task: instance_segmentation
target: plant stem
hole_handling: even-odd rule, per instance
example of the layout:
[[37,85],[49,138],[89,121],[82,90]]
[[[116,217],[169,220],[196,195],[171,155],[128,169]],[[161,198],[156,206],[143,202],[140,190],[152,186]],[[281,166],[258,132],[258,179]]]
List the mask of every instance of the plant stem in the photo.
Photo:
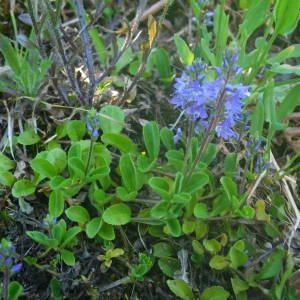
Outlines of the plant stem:
[[195,170],[198,164],[202,158],[207,148],[209,143],[211,140],[213,136],[214,129],[216,128],[218,120],[219,120],[221,116],[224,103],[226,99],[226,86],[228,82],[230,74],[230,71],[228,71],[224,84],[217,98],[216,114],[211,117],[207,130],[206,129],[205,134],[200,146],[200,148],[190,170],[188,172],[186,178],[187,183]]
[[93,137],[92,139],[91,137],[89,150],[87,162],[85,170],[85,176],[86,176],[90,165],[91,157],[93,150],[94,142]]
[[5,300],[9,300],[8,296],[9,284],[10,280],[10,276],[9,271],[7,267],[5,267],[3,271],[4,275],[3,276],[3,297],[4,295],[3,299]]
[[58,49],[59,55],[60,55],[63,62],[63,64],[69,79],[72,87],[79,102],[83,105],[85,105],[85,103],[83,95],[80,89],[79,84],[77,80],[73,74],[73,69],[72,71],[71,65],[67,60],[67,59],[61,39],[59,32],[57,28],[57,23],[56,16],[51,5],[49,0],[45,0],[45,3],[47,8],[47,12],[50,18],[50,22],[52,23],[52,26],[55,37],[56,42]]
[[84,18],[84,9],[82,0],[74,0],[74,2],[76,6],[77,14],[79,21],[80,31],[82,39],[85,59],[88,72],[88,77],[90,82],[89,85],[87,95],[87,100],[91,108],[93,105],[93,100],[95,85],[96,87],[95,80],[95,73],[93,55],[91,43],[89,35],[87,28],[87,25]]

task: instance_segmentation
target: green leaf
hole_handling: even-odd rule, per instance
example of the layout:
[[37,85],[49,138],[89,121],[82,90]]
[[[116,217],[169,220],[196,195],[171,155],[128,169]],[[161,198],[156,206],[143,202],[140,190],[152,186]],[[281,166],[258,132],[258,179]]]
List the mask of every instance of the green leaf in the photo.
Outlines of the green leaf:
[[159,153],[160,147],[160,139],[159,128],[156,122],[148,122],[143,128],[143,136],[145,145],[147,150],[147,154],[152,160],[157,159]]
[[131,219],[131,211],[130,207],[125,204],[121,203],[119,204],[115,204],[109,207],[104,211],[102,216],[104,221],[109,224],[114,225],[123,225],[129,223]]
[[261,101],[259,101],[256,105],[256,106],[250,118],[251,118],[251,126],[250,133],[251,131],[251,136],[256,137],[261,137],[265,119],[264,107],[264,103]]
[[280,123],[284,119],[291,113],[292,113],[297,106],[300,105],[300,99],[299,95],[300,91],[300,85],[297,85],[291,89],[280,104],[278,108],[276,109],[277,113],[277,119]]
[[26,233],[31,239],[40,244],[49,248],[55,248],[58,246],[58,242],[56,239],[50,238],[48,236],[41,232],[35,231],[26,231]]
[[66,214],[69,219],[75,222],[84,223],[90,221],[90,216],[88,212],[84,207],[80,206],[72,206],[65,210],[65,212]]
[[21,68],[20,63],[21,63],[19,54],[18,53],[11,44],[10,40],[5,36],[1,34],[0,35],[0,50],[2,53],[4,57],[6,62],[10,67],[15,74],[20,74],[21,72]]
[[124,251],[122,248],[115,248],[113,249],[108,249],[105,255],[106,258],[114,258],[124,255],[125,252]]
[[58,170],[59,173],[65,170],[67,163],[67,157],[65,151],[59,148],[54,148],[47,152],[47,158],[51,163],[55,165],[55,166]]
[[32,145],[38,143],[40,141],[40,137],[35,133],[33,129],[28,129],[20,133],[20,134],[17,139],[17,142],[23,145]]
[[174,189],[174,193],[180,193],[182,190],[183,185],[184,181],[184,176],[182,172],[177,172],[175,178]]
[[155,48],[151,53],[150,58],[153,63],[157,69],[162,81],[167,83],[171,83],[173,75],[171,69],[170,57],[168,52],[165,49],[161,48]]
[[128,191],[127,189],[121,186],[120,186],[116,188],[116,192],[117,196],[118,197],[123,201],[130,201],[134,200],[137,196],[137,191],[133,191],[129,192]]
[[277,249],[276,252],[272,253],[262,267],[259,273],[255,278],[258,280],[266,279],[274,277],[279,275],[283,267],[283,260],[285,256],[285,251],[282,249]]
[[233,291],[236,296],[241,292],[248,290],[249,286],[247,282],[243,280],[242,280],[238,277],[235,277],[231,278],[231,283]]
[[224,256],[216,255],[212,257],[212,258],[209,262],[209,266],[213,269],[218,270],[222,270],[228,267],[229,263],[228,259]]
[[225,175],[230,177],[234,176],[237,170],[236,165],[237,167],[237,154],[235,153],[230,153],[225,157],[224,164],[224,171]]
[[61,286],[60,281],[58,279],[54,278],[52,278],[50,282],[51,295],[51,299],[56,300],[60,300],[62,299]]
[[300,67],[288,64],[275,64],[271,67],[270,71],[275,72],[273,73],[284,74],[291,74],[300,75]]
[[106,166],[102,166],[95,169],[90,170],[87,175],[87,179],[86,182],[88,183],[93,182],[97,180],[101,180],[104,176],[109,175],[110,171],[110,168]]
[[183,193],[185,192],[182,193],[174,194],[171,200],[172,203],[184,204],[188,204],[191,200],[192,198],[190,193]]
[[224,300],[228,299],[230,295],[223,287],[219,286],[213,286],[208,288],[203,292],[202,292],[199,298],[199,300]]
[[143,276],[152,268],[153,264],[152,258],[143,253],[140,253],[139,256],[139,263],[131,268],[130,275],[136,279],[136,280],[143,281]]
[[255,207],[256,217],[258,220],[265,221],[269,222],[270,220],[270,215],[266,213],[266,204],[264,200],[257,200],[255,204]]
[[68,159],[68,166],[69,172],[71,177],[77,178],[77,177],[81,179],[85,178],[85,165],[82,159],[81,159],[77,157],[72,157]]
[[23,287],[22,286],[19,282],[15,281],[13,281],[9,283],[8,290],[8,298],[6,299],[13,300],[18,300],[21,295],[23,291]]
[[244,17],[242,23],[239,27],[239,31],[242,35],[244,39],[248,39],[254,31],[254,30],[260,26],[265,22],[268,12],[269,12],[270,0],[266,0],[254,1],[250,0],[251,4],[252,4],[247,12]]
[[163,144],[166,148],[168,150],[174,149],[175,147],[174,139],[174,135],[171,129],[167,128],[168,127],[163,127],[160,131],[160,137]]
[[73,143],[82,139],[86,133],[86,126],[82,121],[78,120],[72,120],[67,122],[66,129],[67,134],[71,140]]
[[237,197],[237,186],[235,182],[229,177],[223,176],[220,180],[221,183],[224,189],[228,199],[230,200],[234,197]]
[[52,178],[53,177],[57,175],[58,171],[57,167],[46,159],[40,158],[36,157],[38,158],[34,158],[30,163],[31,168],[37,173],[44,177]]
[[216,39],[216,46],[215,46],[217,53],[217,59],[219,59],[219,63],[221,62],[222,56],[221,58],[222,53],[226,50],[227,45],[227,41],[229,34],[229,28],[228,24],[229,20],[229,15],[226,15],[225,12],[224,6],[224,2],[221,2],[221,4],[216,6],[213,23],[214,23],[214,31]]
[[169,206],[170,206],[168,201],[160,201],[151,208],[151,216],[158,219],[166,217],[169,212]]
[[52,190],[62,189],[67,188],[72,184],[72,178],[70,178],[66,179],[65,177],[61,176],[55,176],[49,181],[49,185]]
[[2,171],[4,172],[0,172],[0,187],[1,185],[3,186],[10,187],[14,184],[15,180],[15,177],[8,171]]
[[4,154],[0,153],[0,161],[1,171],[8,171],[14,168],[15,166],[15,162],[10,159],[6,156]]
[[72,240],[73,242],[77,234],[81,232],[82,231],[81,227],[77,226],[74,226],[72,227],[66,231],[63,237],[63,243],[59,246],[62,248],[66,246],[68,246],[69,243],[72,243]]
[[201,220],[196,220],[195,230],[196,238],[196,239],[200,239],[204,237],[208,232],[208,228],[209,230],[207,223]]
[[184,219],[183,222],[182,226],[182,230],[184,234],[189,235],[195,231],[195,228],[196,222],[193,220]]
[[122,152],[127,153],[134,151],[136,149],[136,145],[126,136],[118,133],[106,133],[101,136],[102,143],[110,145],[118,149]]
[[134,163],[130,154],[123,154],[120,159],[119,164],[120,171],[123,185],[129,191],[136,191],[138,188],[138,184],[137,171]]
[[186,43],[179,35],[175,35],[174,37],[174,41],[176,46],[177,52],[179,55],[181,62],[185,65],[191,65],[194,59],[194,55],[192,51],[191,51]]
[[167,280],[167,284],[170,289],[175,295],[181,299],[186,300],[191,300],[195,299],[194,295],[191,288],[188,283],[181,279],[176,279],[178,280]]
[[165,257],[172,256],[174,253],[174,248],[169,244],[165,242],[160,242],[153,245],[153,256],[158,257]]
[[209,35],[208,34],[206,38],[201,38],[200,41],[201,47],[200,51],[201,55],[202,56],[206,59],[205,60],[210,62],[212,66],[213,65],[216,65],[216,58],[214,54],[211,50],[210,45],[210,41],[211,39]]
[[182,232],[181,225],[178,219],[174,218],[169,218],[171,219],[167,219],[166,222],[167,229],[173,237],[178,237],[182,235]]
[[245,247],[244,242],[240,240],[241,241],[237,241],[234,245],[230,247],[229,253],[228,257],[229,256],[231,263],[232,264],[230,264],[233,269],[237,269],[237,268],[242,266],[246,264],[248,260],[248,256],[245,253]]
[[203,219],[208,218],[210,214],[208,213],[208,209],[206,204],[204,203],[197,203],[194,208],[194,216],[199,219]]
[[108,133],[112,133],[119,134],[122,130],[124,128],[125,122],[124,123],[125,117],[124,112],[119,108],[121,107],[110,105],[108,105],[103,107],[100,111],[101,115],[100,116],[100,125],[102,130],[104,134]]
[[75,259],[74,255],[71,251],[64,249],[63,248],[60,252],[62,260],[63,260],[66,265],[70,266],[74,266],[75,264]]
[[168,160],[169,163],[175,167],[176,171],[181,171],[183,167],[184,155],[182,151],[174,150],[168,150],[165,155]]
[[162,272],[169,277],[173,278],[176,271],[180,270],[181,268],[180,262],[176,259],[172,257],[163,257],[158,259],[158,265]]
[[162,177],[151,177],[148,183],[152,189],[164,199],[166,200],[170,199],[170,187],[169,183],[167,179]]
[[107,241],[111,241],[115,239],[115,234],[113,226],[104,222],[102,222],[102,225],[100,229],[99,233],[98,233],[101,238]]
[[96,29],[97,28],[91,27],[88,31],[91,38],[98,58],[102,65],[106,65],[107,61],[109,57],[107,49],[105,45],[104,41],[101,36],[102,34]]
[[183,190],[185,192],[193,193],[199,190],[205,186],[209,181],[208,175],[203,172],[196,172],[195,174],[194,172],[188,182],[184,185]]
[[274,14],[275,12],[275,31],[279,34],[287,34],[293,31],[297,24],[299,19],[299,15],[300,3],[298,0],[288,0],[290,1],[282,0],[277,0],[276,2],[275,9]]
[[66,224],[64,220],[63,219],[58,222],[58,223],[53,225],[52,232],[53,238],[57,240],[59,245],[60,244],[61,244],[64,234],[65,236],[66,230]]
[[275,54],[268,58],[267,63],[270,64],[276,64],[281,63],[286,60],[290,58],[299,57],[300,55],[300,46],[299,44],[295,44],[290,46]]
[[255,211],[252,207],[248,206],[243,206],[242,209],[240,209],[237,213],[237,215],[245,219],[253,219],[255,216]]
[[26,179],[23,179],[16,181],[12,189],[12,194],[15,198],[24,197],[33,194],[35,190],[35,188],[34,184],[30,181]]
[[[204,154],[201,160],[201,162],[205,163],[207,166],[215,160],[218,149],[216,144],[209,143],[207,147],[207,149]],[[198,144],[195,145],[197,145],[195,153],[197,154],[198,148]]]
[[54,217],[54,218],[58,217],[63,213],[64,207],[64,203],[63,192],[60,190],[55,190],[51,192],[49,198],[49,211],[50,215]]
[[138,170],[143,173],[149,172],[149,171],[155,167],[157,159],[155,159],[153,160],[148,157],[147,157],[142,154],[143,155],[139,155],[137,160]]
[[[116,75],[125,67],[131,62],[134,55],[131,47],[128,47],[122,54],[121,56],[115,64],[114,67],[113,75]],[[117,37],[117,43],[120,49],[125,43],[124,39],[119,37],[118,39]]]
[[68,159],[75,157],[78,158],[82,158],[82,153],[90,147],[90,141],[77,141],[79,142],[74,142],[71,146],[68,152]]
[[204,249],[201,243],[197,240],[193,240],[192,243],[192,247],[194,252],[199,255],[203,255],[204,253]]
[[220,242],[219,242],[215,239],[209,239],[211,240],[205,239],[203,242],[203,246],[204,246],[206,250],[212,253],[217,253],[221,250],[222,246],[221,246]]
[[91,219],[88,223],[86,227],[86,233],[89,238],[94,238],[96,236],[100,229],[102,225],[102,219],[101,217],[98,217]]

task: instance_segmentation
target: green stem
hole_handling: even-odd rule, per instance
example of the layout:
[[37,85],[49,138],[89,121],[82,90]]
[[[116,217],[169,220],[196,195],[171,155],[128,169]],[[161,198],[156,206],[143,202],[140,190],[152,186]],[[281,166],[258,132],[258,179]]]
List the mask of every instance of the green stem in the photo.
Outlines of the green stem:
[[5,267],[3,271],[4,275],[3,276],[3,294],[4,298],[2,299],[6,300],[9,300],[8,296],[9,284],[10,280],[10,276],[9,271],[7,267]]
[[93,151],[94,142],[93,138],[91,138],[90,143],[89,151],[88,156],[88,158],[85,170],[85,176],[86,176],[90,165],[92,153]]

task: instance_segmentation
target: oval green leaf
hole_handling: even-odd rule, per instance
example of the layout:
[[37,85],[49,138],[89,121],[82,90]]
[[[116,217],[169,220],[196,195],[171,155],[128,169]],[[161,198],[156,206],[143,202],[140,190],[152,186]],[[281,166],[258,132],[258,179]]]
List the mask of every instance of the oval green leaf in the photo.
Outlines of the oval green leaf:
[[15,182],[15,183],[12,189],[12,195],[17,198],[27,196],[35,192],[35,187],[32,182],[26,179],[22,179]]
[[202,293],[201,294],[199,300],[224,300],[228,299],[230,295],[223,287],[219,286],[212,286],[212,287],[205,289],[206,290]]
[[176,279],[178,280],[167,280],[167,284],[171,291],[178,297],[184,300],[191,300],[195,299],[194,295],[191,288],[188,283],[181,279]]
[[107,208],[104,212],[102,217],[105,222],[112,225],[123,225],[129,223],[131,219],[131,210],[129,206],[125,204],[121,203],[119,204],[115,204]]
[[73,221],[75,222],[84,223],[88,222],[90,220],[90,216],[88,212],[84,207],[80,206],[70,206],[72,207],[68,208],[65,212],[68,218]]

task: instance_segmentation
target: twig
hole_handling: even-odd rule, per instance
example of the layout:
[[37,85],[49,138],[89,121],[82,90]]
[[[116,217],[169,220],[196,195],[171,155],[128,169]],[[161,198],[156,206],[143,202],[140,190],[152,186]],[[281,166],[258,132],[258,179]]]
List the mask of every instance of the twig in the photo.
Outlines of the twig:
[[148,17],[149,15],[153,15],[160,11],[161,10],[168,4],[168,0],[160,0],[154,4],[149,8],[145,11],[141,17],[141,21],[145,21]]
[[247,205],[250,203],[250,200],[253,196],[257,188],[264,177],[265,177],[267,170],[264,170],[257,178],[248,196],[245,201]]
[[105,285],[99,287],[99,291],[102,292],[106,291],[110,289],[112,289],[120,285],[130,282],[130,280],[131,280],[129,276],[127,276],[125,277],[120,279],[112,283]]
[[151,15],[156,13],[163,8],[163,12],[159,19],[157,27],[157,31],[154,36],[152,40],[151,45],[149,43],[149,48],[144,50],[140,66],[139,67],[136,74],[133,79],[130,86],[125,90],[121,99],[122,102],[127,99],[130,92],[137,83],[142,75],[146,66],[147,61],[153,47],[156,41],[158,33],[160,30],[162,26],[162,24],[166,17],[166,14],[169,8],[172,4],[174,0],[163,0],[158,2],[149,8],[139,19],[140,22],[144,20],[150,16]]
[[56,17],[49,0],[45,0],[45,3],[47,8],[47,12],[50,18],[50,22],[52,23],[52,28],[56,39],[56,43],[58,48],[58,52],[60,55],[63,62],[64,67],[66,71],[72,87],[74,91],[79,102],[83,105],[85,105],[85,103],[83,95],[80,89],[79,84],[77,80],[73,74],[73,71],[70,64],[67,60],[66,56],[59,33],[57,27]]
[[75,6],[76,4],[77,16],[78,16],[81,35],[82,40],[86,65],[88,72],[88,77],[90,82],[87,94],[87,100],[89,104],[90,107],[92,107],[93,103],[94,90],[96,85],[95,82],[95,75],[94,62],[92,48],[90,38],[88,32],[87,25],[84,18],[84,9],[82,0],[74,0]]
[[[283,188],[286,197],[290,203],[292,207],[295,217],[294,223],[291,229],[291,231],[289,235],[288,234],[287,243],[288,249],[290,249],[290,247],[292,240],[293,240],[298,228],[300,227],[300,213],[293,196],[290,190],[290,188],[287,182],[288,181],[292,181],[291,177],[285,176],[281,179],[283,184]],[[280,171],[280,168],[275,159],[272,152],[270,152],[270,160],[271,162],[274,166],[277,171]]]
[[131,26],[128,25],[128,27],[126,31],[126,38],[119,52],[115,54],[115,56],[113,60],[109,66],[96,81],[96,85],[97,85],[106,77],[112,72],[115,67],[116,64],[121,57],[131,44],[134,39],[135,39],[135,35],[139,25],[142,14],[143,9],[145,4],[145,0],[142,0],[137,10],[137,13],[133,21]]

